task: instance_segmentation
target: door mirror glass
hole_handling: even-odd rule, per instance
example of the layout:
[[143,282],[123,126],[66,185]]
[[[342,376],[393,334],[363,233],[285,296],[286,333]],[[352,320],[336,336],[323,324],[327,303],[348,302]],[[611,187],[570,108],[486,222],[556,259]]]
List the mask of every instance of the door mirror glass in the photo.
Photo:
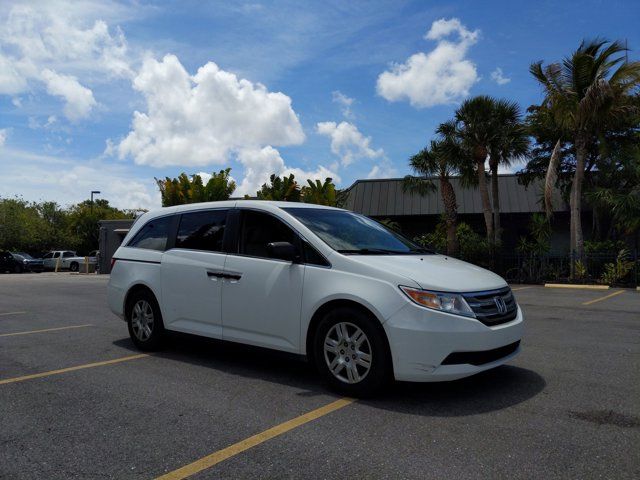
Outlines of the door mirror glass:
[[271,258],[273,258],[288,261],[297,262],[299,259],[299,253],[297,248],[292,244],[288,242],[272,242],[267,244],[268,250]]

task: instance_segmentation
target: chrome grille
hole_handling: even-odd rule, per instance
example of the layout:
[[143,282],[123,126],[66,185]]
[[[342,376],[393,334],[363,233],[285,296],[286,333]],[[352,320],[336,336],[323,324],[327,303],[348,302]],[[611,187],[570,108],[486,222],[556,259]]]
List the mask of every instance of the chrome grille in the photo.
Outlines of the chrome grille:
[[464,293],[463,296],[479,321],[488,326],[493,326],[509,322],[515,319],[517,315],[517,304],[509,286],[500,289],[480,292]]

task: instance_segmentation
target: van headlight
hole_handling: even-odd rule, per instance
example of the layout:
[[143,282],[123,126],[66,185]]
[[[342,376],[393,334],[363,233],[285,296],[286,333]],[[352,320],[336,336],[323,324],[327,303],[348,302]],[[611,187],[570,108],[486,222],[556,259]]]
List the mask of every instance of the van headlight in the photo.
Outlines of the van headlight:
[[439,292],[412,288],[405,286],[399,286],[400,289],[415,303],[421,306],[432,309],[445,312],[470,317],[475,317],[474,313],[462,295],[446,292]]

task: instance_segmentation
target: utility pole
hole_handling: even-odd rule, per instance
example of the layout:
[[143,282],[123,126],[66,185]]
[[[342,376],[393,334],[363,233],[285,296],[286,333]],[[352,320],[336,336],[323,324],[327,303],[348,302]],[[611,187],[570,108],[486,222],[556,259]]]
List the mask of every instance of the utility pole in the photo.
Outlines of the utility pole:
[[100,191],[91,191],[91,201],[90,210],[92,214],[93,212],[93,206],[94,202],[93,197],[94,199],[94,194],[97,195],[101,193]]

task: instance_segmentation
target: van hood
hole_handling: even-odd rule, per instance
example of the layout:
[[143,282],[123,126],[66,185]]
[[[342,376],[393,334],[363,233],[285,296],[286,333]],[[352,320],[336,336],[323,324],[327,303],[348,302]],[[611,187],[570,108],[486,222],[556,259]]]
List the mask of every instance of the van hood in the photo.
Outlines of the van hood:
[[430,290],[454,292],[471,292],[489,290],[506,286],[505,280],[488,270],[454,258],[442,255],[429,254],[425,255],[355,255],[350,257],[360,263],[382,270],[386,272],[390,272],[407,277],[418,283],[421,288]]

